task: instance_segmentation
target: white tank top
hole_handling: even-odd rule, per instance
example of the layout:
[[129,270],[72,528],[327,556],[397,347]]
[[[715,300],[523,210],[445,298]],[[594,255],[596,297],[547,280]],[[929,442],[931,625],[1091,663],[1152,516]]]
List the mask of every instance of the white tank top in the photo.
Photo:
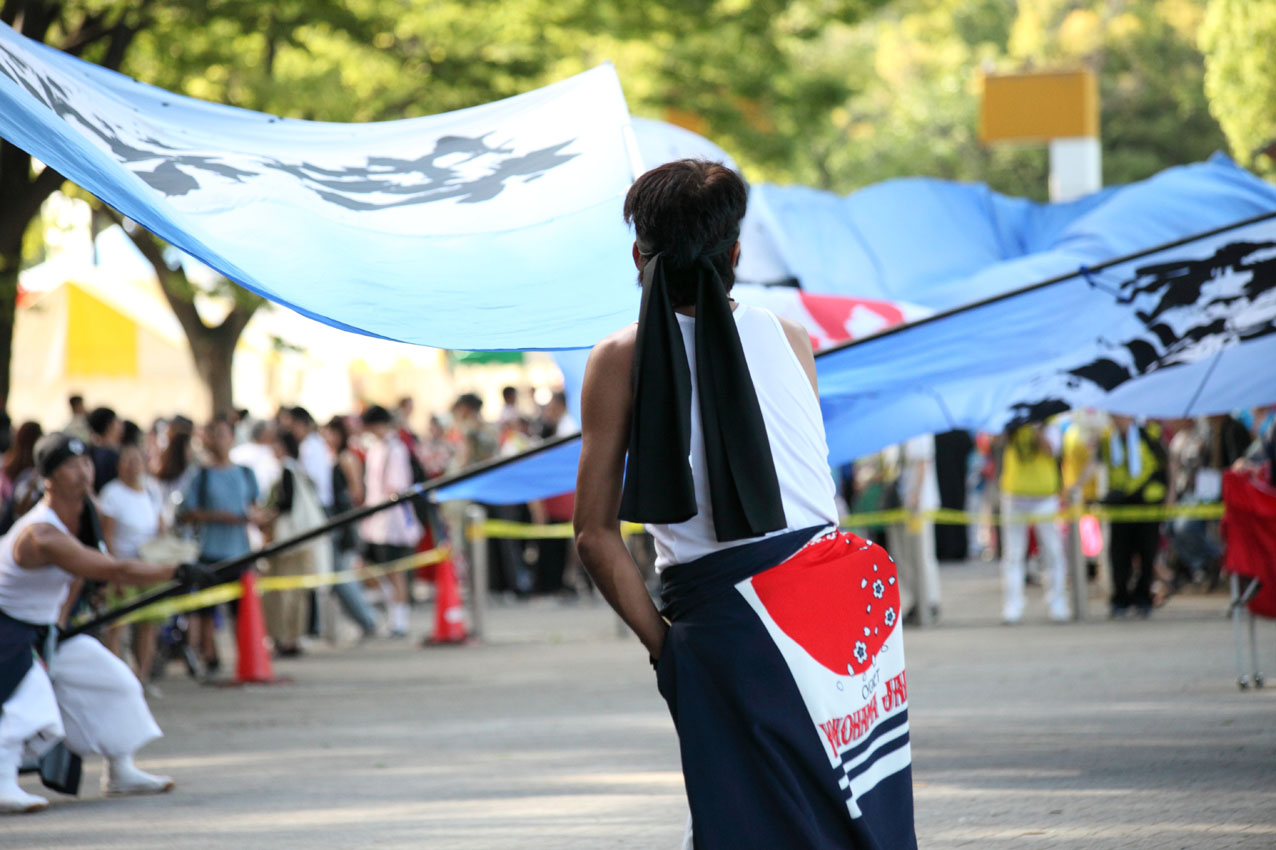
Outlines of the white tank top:
[[13,551],[14,542],[24,529],[34,524],[47,523],[66,533],[70,533],[53,509],[44,502],[40,502],[16,521],[7,534],[0,538],[0,609],[13,618],[37,625],[56,623],[74,576],[54,565],[25,569],[16,564]]
[[[786,527],[767,536],[813,526],[836,526],[835,486],[828,465],[828,450],[818,398],[778,319],[765,309],[739,303],[733,313],[761,410],[779,482]],[[677,314],[692,374],[690,460],[698,510],[692,519],[676,524],[647,524],[656,548],[656,570],[694,560],[710,553],[752,542],[763,538],[718,542],[713,522],[696,377],[695,318]]]

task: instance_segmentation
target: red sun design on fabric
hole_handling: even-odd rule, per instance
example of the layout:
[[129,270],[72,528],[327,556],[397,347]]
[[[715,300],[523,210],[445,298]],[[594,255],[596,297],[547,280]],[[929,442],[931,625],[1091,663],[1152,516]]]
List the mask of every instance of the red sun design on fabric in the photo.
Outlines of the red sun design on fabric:
[[752,583],[758,598],[778,627],[824,667],[839,675],[857,675],[867,670],[898,621],[900,606],[896,568],[884,549],[852,534],[842,533],[804,548],[787,561],[753,577]]

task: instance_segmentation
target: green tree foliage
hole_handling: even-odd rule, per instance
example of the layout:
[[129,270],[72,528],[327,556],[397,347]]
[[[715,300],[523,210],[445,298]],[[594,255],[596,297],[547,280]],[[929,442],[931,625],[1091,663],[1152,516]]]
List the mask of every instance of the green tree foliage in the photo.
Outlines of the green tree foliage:
[[976,137],[981,73],[1091,68],[1099,78],[1105,184],[1124,183],[1143,178],[1172,165],[1201,160],[1225,143],[1204,93],[1204,61],[1196,42],[1205,0],[908,0],[901,0],[856,26],[826,28],[823,40],[859,78],[856,92],[836,111],[838,141],[826,143],[825,185],[843,191],[892,176],[918,174],[987,182],[1002,192],[1044,198],[1048,165],[1044,145],[984,147]]
[[1226,133],[1234,158],[1269,176],[1276,176],[1276,0],[1211,0],[1201,35],[1201,44],[1206,56],[1206,89],[1213,113]]

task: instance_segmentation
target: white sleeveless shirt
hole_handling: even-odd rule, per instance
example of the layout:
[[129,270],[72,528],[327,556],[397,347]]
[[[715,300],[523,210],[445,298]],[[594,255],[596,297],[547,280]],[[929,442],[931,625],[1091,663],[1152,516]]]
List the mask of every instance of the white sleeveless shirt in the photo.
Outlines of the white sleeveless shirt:
[[[765,537],[812,526],[837,526],[834,484],[828,464],[828,449],[819,403],[808,377],[775,314],[761,308],[738,303],[733,314],[760,407],[780,487],[786,527]],[[706,554],[763,539],[757,538],[718,542],[713,521],[696,377],[695,318],[677,314],[692,375],[690,462],[698,510],[693,518],[678,524],[647,524],[655,544],[657,573],[667,566],[688,562]]]
[[14,556],[14,543],[22,531],[33,524],[46,523],[66,533],[71,534],[50,506],[41,501],[16,521],[9,531],[0,540],[0,610],[16,619],[38,625],[56,623],[74,576],[58,567],[51,565],[33,568],[25,568],[17,565]]

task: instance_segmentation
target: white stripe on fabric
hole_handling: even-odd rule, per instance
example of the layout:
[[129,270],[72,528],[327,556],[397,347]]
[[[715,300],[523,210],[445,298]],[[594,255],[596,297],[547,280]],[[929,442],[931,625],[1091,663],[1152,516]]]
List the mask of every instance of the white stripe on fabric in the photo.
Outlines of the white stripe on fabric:
[[862,812],[857,803],[858,799],[873,789],[884,779],[909,767],[911,763],[911,743],[879,759],[868,769],[851,780],[851,797],[846,801],[852,818],[862,817]]
[[853,773],[855,768],[869,760],[873,753],[880,749],[886,744],[909,732],[909,723],[905,723],[876,740],[866,751],[844,765],[844,769],[849,774]]

